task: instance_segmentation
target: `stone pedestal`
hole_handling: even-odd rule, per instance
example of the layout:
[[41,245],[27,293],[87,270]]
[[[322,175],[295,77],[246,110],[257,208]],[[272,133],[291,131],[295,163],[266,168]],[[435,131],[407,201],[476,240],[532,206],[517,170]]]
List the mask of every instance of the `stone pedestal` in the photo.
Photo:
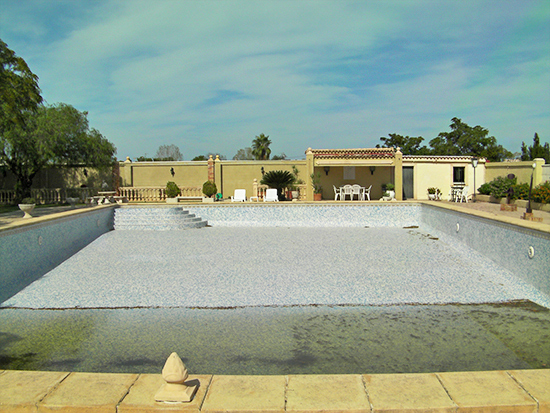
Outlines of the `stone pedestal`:
[[503,211],[517,211],[517,205],[511,204],[500,204],[500,210]]
[[522,219],[531,221],[536,222],[542,222],[544,218],[534,217],[533,213],[529,213],[525,212],[523,216],[521,217]]
[[162,385],[155,395],[155,400],[159,402],[166,402],[170,403],[179,402],[190,402],[198,389],[198,385],[196,381],[185,383],[185,381],[188,377],[188,372],[182,361],[174,351],[168,358],[162,371],[162,376],[166,383]]

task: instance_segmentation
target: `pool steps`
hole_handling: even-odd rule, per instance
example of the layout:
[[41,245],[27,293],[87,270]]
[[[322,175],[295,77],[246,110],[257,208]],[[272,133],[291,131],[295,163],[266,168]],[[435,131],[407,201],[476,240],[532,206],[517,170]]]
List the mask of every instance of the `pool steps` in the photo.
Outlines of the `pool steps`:
[[114,230],[182,230],[194,228],[202,228],[207,226],[208,222],[184,209],[182,207],[166,208],[152,208],[141,207],[137,208],[119,208],[115,210],[114,221]]

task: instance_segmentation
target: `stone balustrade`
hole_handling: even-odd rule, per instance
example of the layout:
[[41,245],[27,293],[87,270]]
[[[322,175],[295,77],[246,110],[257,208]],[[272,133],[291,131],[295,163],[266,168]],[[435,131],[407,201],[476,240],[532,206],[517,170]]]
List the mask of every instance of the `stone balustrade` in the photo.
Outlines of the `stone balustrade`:
[[[284,192],[285,196],[288,200],[292,199],[296,199],[300,201],[306,201],[306,184],[295,185],[296,189],[290,188],[285,188]],[[267,185],[259,184],[255,178],[253,184],[253,191],[252,196],[258,197],[258,200],[263,200],[265,196],[266,190],[270,187]],[[293,196],[297,194],[297,197]]]
[[[166,187],[119,187],[119,195],[127,198],[129,202],[161,202],[166,200]],[[202,188],[198,187],[180,187],[181,195],[183,197],[203,197]]]
[[[37,204],[56,204],[65,203],[68,197],[77,198],[83,203],[86,198],[96,195],[99,189],[95,188],[83,187],[85,188],[39,188],[31,189],[31,197],[35,199]],[[0,204],[13,204],[15,197],[15,190],[0,190]]]

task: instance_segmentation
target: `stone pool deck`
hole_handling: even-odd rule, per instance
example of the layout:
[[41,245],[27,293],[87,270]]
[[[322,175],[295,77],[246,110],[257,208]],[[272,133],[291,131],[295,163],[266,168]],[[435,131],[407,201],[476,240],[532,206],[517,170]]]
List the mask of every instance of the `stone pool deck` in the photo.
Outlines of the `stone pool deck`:
[[123,374],[20,371],[0,371],[0,412],[126,413],[187,412],[370,412],[550,412],[550,370],[519,370],[505,371],[378,375],[299,375],[277,376],[189,376],[189,380],[199,381],[200,387],[191,403],[169,404],[155,402],[154,395],[163,383],[161,374]]

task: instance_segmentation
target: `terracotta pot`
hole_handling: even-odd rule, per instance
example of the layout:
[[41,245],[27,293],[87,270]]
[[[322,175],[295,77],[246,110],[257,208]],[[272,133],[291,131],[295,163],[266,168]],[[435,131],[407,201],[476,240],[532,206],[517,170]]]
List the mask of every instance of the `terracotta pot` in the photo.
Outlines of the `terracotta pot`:
[[317,194],[314,194],[314,201],[321,201],[322,199],[322,194],[318,193],[320,194],[315,193]]

